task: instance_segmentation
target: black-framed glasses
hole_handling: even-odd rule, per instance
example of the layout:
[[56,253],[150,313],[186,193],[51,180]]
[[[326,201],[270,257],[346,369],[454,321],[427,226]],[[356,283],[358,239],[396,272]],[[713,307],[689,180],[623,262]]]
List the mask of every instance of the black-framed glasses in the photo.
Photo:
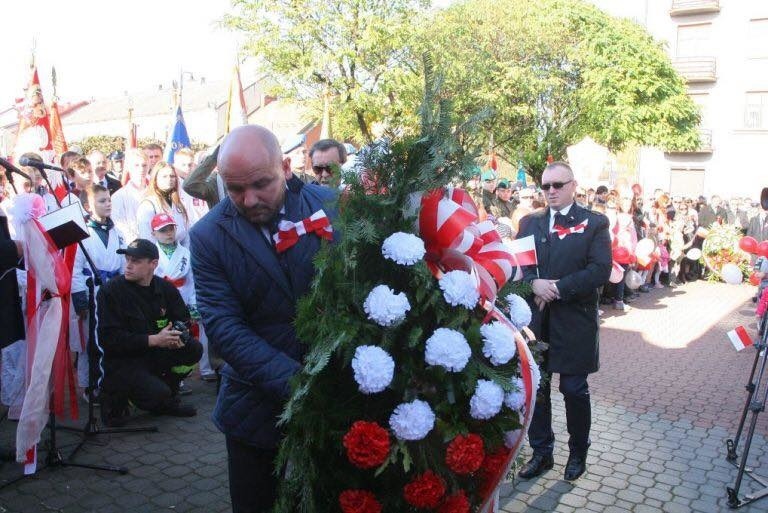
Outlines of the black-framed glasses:
[[565,182],[560,182],[542,183],[540,188],[544,191],[549,191],[551,187],[552,188],[558,190],[562,189],[565,185],[572,182],[574,180],[569,180]]

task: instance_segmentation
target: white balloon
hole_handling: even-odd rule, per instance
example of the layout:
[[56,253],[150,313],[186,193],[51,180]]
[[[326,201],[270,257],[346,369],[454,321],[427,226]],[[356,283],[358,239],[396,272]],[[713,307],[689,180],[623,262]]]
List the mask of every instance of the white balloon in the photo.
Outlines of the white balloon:
[[643,284],[643,280],[639,273],[633,270],[627,272],[625,279],[625,285],[631,289],[634,290],[638,288]]
[[639,240],[635,248],[635,254],[637,258],[645,257],[649,256],[653,251],[655,247],[654,241],[648,238]]
[[723,265],[720,273],[724,281],[729,284],[736,285],[741,283],[743,279],[743,275],[741,270],[736,264],[728,263]]
[[614,262],[609,279],[609,283],[617,284],[621,282],[624,276],[624,268]]
[[701,249],[697,248],[692,248],[686,253],[686,257],[690,260],[694,260],[695,261],[700,259],[702,255]]

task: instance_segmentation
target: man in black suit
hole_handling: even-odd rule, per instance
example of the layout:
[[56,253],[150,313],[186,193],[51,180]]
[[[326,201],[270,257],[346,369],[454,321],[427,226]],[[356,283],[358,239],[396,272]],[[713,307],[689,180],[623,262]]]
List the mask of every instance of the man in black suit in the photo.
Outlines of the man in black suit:
[[111,197],[118,189],[122,188],[119,180],[107,174],[107,160],[102,151],[94,150],[87,157],[93,169],[93,181],[108,189]]
[[[599,368],[598,320],[598,289],[608,281],[612,263],[608,218],[573,202],[577,184],[570,166],[563,162],[555,162],[545,167],[541,185],[548,203],[548,208],[532,213],[521,220],[518,238],[534,235],[539,266],[530,266],[524,270],[524,279],[531,284],[533,292],[531,300],[533,315],[532,327],[538,339],[550,344],[544,355],[544,372],[550,375],[555,372],[560,374],[560,389],[565,401],[570,454],[565,469],[565,480],[575,480],[585,471],[591,421],[591,408],[587,376]],[[551,419],[550,382],[546,378],[540,388],[528,436],[535,454],[519,471],[520,477],[530,479],[553,467],[554,436]]]

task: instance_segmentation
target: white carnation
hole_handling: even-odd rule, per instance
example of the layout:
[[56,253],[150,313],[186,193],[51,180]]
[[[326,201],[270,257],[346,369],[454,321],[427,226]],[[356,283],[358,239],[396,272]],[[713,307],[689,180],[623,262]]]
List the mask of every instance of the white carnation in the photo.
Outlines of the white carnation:
[[477,304],[479,300],[479,294],[475,280],[469,273],[459,270],[446,272],[439,281],[439,285],[443,293],[446,302],[453,306],[462,306],[468,309],[474,308]]
[[521,411],[525,404],[525,392],[524,383],[521,378],[518,377],[514,379],[512,384],[513,390],[505,395],[504,404],[511,409],[518,411]]
[[471,349],[466,339],[462,333],[448,328],[438,328],[426,342],[425,361],[430,365],[438,365],[444,367],[446,370],[455,372],[463,370],[471,356]]
[[411,441],[424,439],[434,426],[435,420],[435,415],[427,402],[420,400],[415,400],[409,403],[403,403],[397,406],[390,418],[390,426],[398,439]]
[[406,314],[411,308],[407,298],[404,293],[397,294],[391,289],[385,285],[377,285],[369,294],[364,303],[364,309],[370,319],[382,326],[391,326],[399,322],[404,319]]
[[393,378],[395,365],[391,356],[385,350],[376,346],[367,345],[357,347],[352,362],[352,366],[354,373],[354,379],[358,383],[360,391],[365,394],[377,393],[383,391],[391,382]]
[[500,412],[504,399],[504,394],[503,390],[499,385],[492,381],[486,380],[478,380],[475,392],[470,401],[470,414],[473,418],[486,420],[491,418]]
[[493,365],[502,365],[507,363],[516,355],[516,345],[512,329],[497,321],[481,326],[480,330],[484,341],[482,352],[490,360]]
[[514,448],[516,446],[523,434],[522,429],[516,429],[518,430],[509,431],[504,434],[504,442],[506,447],[510,449]]
[[386,238],[382,245],[382,255],[386,258],[395,261],[397,264],[409,266],[414,264],[423,258],[426,252],[423,240],[413,234],[402,232],[397,232]]
[[514,294],[509,294],[506,299],[509,305],[510,319],[517,329],[522,329],[530,324],[532,317],[532,313],[530,307],[525,299],[518,295]]

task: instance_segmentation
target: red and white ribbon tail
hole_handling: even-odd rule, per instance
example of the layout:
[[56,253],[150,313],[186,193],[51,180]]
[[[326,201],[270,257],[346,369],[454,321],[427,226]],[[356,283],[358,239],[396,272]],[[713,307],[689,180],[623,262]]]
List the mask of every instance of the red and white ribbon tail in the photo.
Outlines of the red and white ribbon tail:
[[27,452],[40,441],[40,435],[47,422],[53,363],[62,327],[63,310],[62,299],[58,295],[59,288],[57,282],[56,272],[57,266],[52,264],[48,241],[39,224],[34,220],[24,223],[25,259],[29,272],[35,276],[36,294],[39,298],[40,291],[48,290],[54,295],[51,299],[27,306],[29,333],[34,337],[28,339],[28,362],[32,362],[28,369],[27,387],[17,428],[16,444],[17,452],[16,457],[18,462],[27,463]]

